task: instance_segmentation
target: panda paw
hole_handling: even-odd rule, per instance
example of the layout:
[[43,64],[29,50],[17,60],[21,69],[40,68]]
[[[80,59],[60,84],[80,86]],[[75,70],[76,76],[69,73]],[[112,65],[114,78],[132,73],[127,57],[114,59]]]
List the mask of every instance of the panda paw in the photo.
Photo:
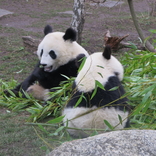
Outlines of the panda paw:
[[11,96],[18,97],[19,93],[17,90],[12,89],[12,90],[7,89],[2,92],[6,95],[4,96],[10,97]]

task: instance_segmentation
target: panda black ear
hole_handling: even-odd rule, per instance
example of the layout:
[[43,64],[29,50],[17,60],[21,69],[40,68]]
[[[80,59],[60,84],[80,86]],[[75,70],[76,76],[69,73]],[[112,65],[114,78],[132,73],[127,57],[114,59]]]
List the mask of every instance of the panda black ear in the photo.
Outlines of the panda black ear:
[[110,45],[107,45],[104,50],[103,54],[101,55],[103,55],[105,59],[109,60],[111,57],[111,49]]
[[44,29],[44,32],[45,36],[50,33],[52,32],[52,27],[50,25],[46,25]]
[[67,40],[76,41],[76,31],[74,29],[70,28],[69,27],[66,31],[64,36],[63,37],[64,40]]

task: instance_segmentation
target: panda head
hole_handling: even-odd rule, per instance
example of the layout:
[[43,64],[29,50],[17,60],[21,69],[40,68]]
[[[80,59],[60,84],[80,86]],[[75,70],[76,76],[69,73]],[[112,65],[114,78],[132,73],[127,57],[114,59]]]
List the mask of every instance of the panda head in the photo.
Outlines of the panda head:
[[106,46],[103,52],[97,52],[92,54],[88,57],[87,58],[85,63],[83,67],[76,78],[75,82],[77,86],[79,91],[84,92],[90,92],[95,89],[95,81],[96,81],[100,82],[104,87],[106,83],[107,83],[110,77],[115,76],[121,81],[123,78],[123,67],[119,61],[113,56],[111,54],[111,50],[110,46]]
[[88,54],[85,50],[85,49],[80,46],[76,41],[76,32],[72,28],[68,28],[65,33],[61,32],[52,32],[52,30],[51,26],[47,25],[44,29],[45,38],[42,40],[38,47],[37,54],[39,58],[41,67],[43,67],[45,72],[51,72],[55,70],[59,67],[66,64],[70,61],[74,59],[80,54],[82,53],[86,55]]
[[[106,65],[106,70],[113,75],[113,74],[118,77],[118,78],[121,82],[123,78],[124,70],[122,64],[113,56],[111,54],[111,48],[108,44],[105,48],[103,53],[102,53],[104,60],[105,64],[106,63],[105,67]],[[109,75],[108,73],[108,77],[110,77]],[[108,67],[107,65],[108,63]]]

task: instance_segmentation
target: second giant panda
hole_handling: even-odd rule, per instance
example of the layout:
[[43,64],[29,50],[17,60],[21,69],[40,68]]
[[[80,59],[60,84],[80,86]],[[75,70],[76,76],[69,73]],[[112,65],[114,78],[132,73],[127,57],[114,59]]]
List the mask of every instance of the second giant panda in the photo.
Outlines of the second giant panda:
[[77,76],[77,72],[82,58],[88,56],[88,52],[81,46],[76,42],[76,32],[72,28],[68,28],[65,33],[61,32],[52,32],[52,27],[48,25],[44,28],[44,32],[45,36],[41,42],[38,47],[37,53],[39,60],[39,61],[36,66],[32,73],[21,83],[15,88],[12,90],[14,94],[18,96],[18,92],[21,91],[25,91],[32,94],[37,99],[43,100],[47,100],[49,98],[48,93],[50,88],[59,86],[60,82],[66,80],[66,78],[62,75],[64,75],[68,77],[75,77]]
[[[86,137],[91,134],[91,131],[84,131],[89,128],[93,130],[99,129],[103,129],[103,133],[108,128],[104,121],[107,120],[110,124],[110,125],[116,129],[122,129],[130,124],[128,118],[129,113],[128,106],[126,97],[124,97],[125,92],[121,82],[123,78],[123,67],[119,61],[115,57],[111,55],[111,51],[110,46],[106,46],[106,47],[103,53],[101,52],[94,53],[87,58],[82,69],[80,71],[74,82],[73,87],[73,93],[71,98],[65,107],[62,113],[64,117],[64,125],[67,125],[68,127],[81,129],[83,130],[68,129],[68,132],[73,136],[78,137],[78,136],[82,137]],[[104,87],[98,87],[98,83]]]

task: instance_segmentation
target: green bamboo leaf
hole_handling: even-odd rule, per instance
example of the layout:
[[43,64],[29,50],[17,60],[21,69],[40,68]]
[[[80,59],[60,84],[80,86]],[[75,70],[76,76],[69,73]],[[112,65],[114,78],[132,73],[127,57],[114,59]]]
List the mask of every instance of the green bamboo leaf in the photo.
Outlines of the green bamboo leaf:
[[55,132],[55,133],[59,133],[61,131],[66,127],[62,126],[58,128]]
[[150,91],[154,91],[152,90],[156,88],[156,84],[155,84],[153,85],[152,85],[146,88],[141,92],[143,96],[143,94],[145,94]]
[[83,59],[82,57],[82,62],[78,70],[79,73],[80,71],[83,67],[85,63],[86,59],[86,57],[84,57]]
[[114,129],[112,125],[106,120],[104,120],[104,122],[108,127],[109,129],[113,130]]
[[59,123],[63,120],[64,116],[59,116],[61,117],[58,117],[47,122],[48,123],[50,124],[54,124]]
[[26,97],[27,99],[31,99],[31,97],[28,93],[23,90],[22,91]]
[[90,136],[94,136],[99,134],[98,133],[96,130],[92,132]]
[[146,102],[151,95],[152,93],[152,91],[148,91],[150,92],[146,93],[142,100],[142,103],[146,103]]
[[154,33],[156,33],[156,29],[150,29],[149,32]]
[[83,98],[83,93],[82,93],[75,105],[74,108],[76,108],[81,102]]
[[69,77],[63,74],[60,74],[68,80],[71,79]]
[[149,98],[146,102],[145,106],[142,111],[143,114],[147,111],[151,103],[151,99]]
[[97,65],[97,67],[99,67],[103,69],[105,68],[103,66]]
[[13,97],[17,97],[16,96],[12,91],[8,89],[7,92],[8,90],[9,94],[13,96]]
[[57,136],[59,133],[61,131],[66,127],[62,126],[60,127],[53,133],[49,134],[49,136]]
[[108,90],[110,91],[114,91],[118,89],[119,87],[120,86],[116,86]]
[[94,96],[95,96],[97,92],[97,88],[96,86],[91,96],[91,98],[92,100]]
[[103,78],[103,75],[101,73],[97,72],[102,78]]
[[99,82],[100,81],[95,80],[95,88],[91,96],[91,98],[92,100],[95,95],[96,95],[98,87],[102,89],[103,90],[105,90],[104,86]]
[[41,105],[36,101],[35,100],[34,104],[37,108],[42,109],[43,109],[43,106]]
[[103,84],[102,85],[99,81],[95,80],[95,82],[96,86],[104,90],[105,90]]
[[47,130],[45,130],[45,129],[41,124],[37,124],[40,129],[47,134],[48,134]]
[[142,105],[141,104],[139,105],[138,106],[132,113],[132,116],[139,114],[140,114],[140,112],[142,109]]
[[[149,106],[149,103],[147,103],[148,100],[150,96],[152,93],[150,92],[148,92],[144,97],[142,100],[142,102],[137,106],[139,107],[135,107],[137,108],[133,111],[132,115],[136,115],[141,113],[140,112],[144,109],[145,109],[144,111],[146,111],[145,105],[146,107],[146,102]],[[147,106],[147,107],[148,107],[148,106]]]
[[138,49],[136,45],[134,43],[130,42],[127,42],[131,44],[126,46],[130,48],[136,50]]
[[45,151],[47,150],[47,146],[41,146],[40,149],[43,149],[41,150]]
[[119,119],[121,126],[122,124],[122,119],[120,115],[118,115],[118,119]]

